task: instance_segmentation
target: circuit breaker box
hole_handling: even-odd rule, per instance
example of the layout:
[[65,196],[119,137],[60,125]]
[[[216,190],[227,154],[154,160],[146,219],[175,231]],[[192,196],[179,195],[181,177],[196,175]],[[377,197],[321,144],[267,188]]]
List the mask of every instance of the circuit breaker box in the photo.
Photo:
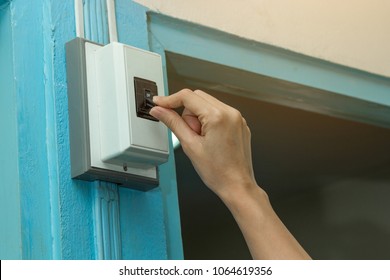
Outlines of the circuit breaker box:
[[77,37],[66,45],[67,59],[68,97],[70,130],[71,164],[72,177],[85,180],[102,180],[117,183],[125,186],[144,190],[158,185],[158,166],[168,160],[169,152],[168,131],[164,124],[149,115],[149,111],[154,105],[152,100],[154,95],[165,95],[164,88],[161,57],[157,54],[115,42],[104,46]]

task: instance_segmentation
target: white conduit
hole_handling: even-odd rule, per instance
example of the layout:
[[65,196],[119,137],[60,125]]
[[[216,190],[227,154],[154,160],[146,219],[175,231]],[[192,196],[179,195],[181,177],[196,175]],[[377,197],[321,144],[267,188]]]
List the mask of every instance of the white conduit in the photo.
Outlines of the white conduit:
[[[117,42],[118,40],[117,27],[116,23],[115,6],[115,0],[106,0],[107,10],[108,27],[109,37],[110,42]],[[83,0],[75,0],[74,3],[75,13],[76,35],[78,37],[84,38],[85,37],[84,30],[84,19],[83,4]]]
[[76,37],[80,37],[83,38],[85,37],[84,30],[84,22],[83,5],[83,1],[81,0],[75,0],[74,4],[75,12],[75,17],[76,33]]
[[116,42],[118,41],[117,28],[116,22],[115,7],[115,0],[108,0],[106,1],[107,7],[108,27],[109,31],[109,38],[110,42]]

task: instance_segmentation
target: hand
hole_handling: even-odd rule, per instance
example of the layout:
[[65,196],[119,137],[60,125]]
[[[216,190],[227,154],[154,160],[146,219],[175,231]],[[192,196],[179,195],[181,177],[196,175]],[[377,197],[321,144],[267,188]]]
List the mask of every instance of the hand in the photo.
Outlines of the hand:
[[[273,210],[266,194],[256,183],[253,173],[251,156],[250,131],[244,119],[237,110],[219,101],[213,97],[199,90],[193,91],[186,89],[167,97],[154,97],[153,102],[159,105],[151,109],[150,114],[164,123],[173,131],[180,141],[184,151],[191,160],[198,173],[207,186],[212,190],[224,201],[236,220],[244,236],[252,255],[256,259],[311,259],[309,256],[286,228]],[[181,117],[172,108],[185,107]]]
[[[153,101],[158,105],[151,110],[150,114],[167,125],[177,137],[181,143],[184,151],[190,159],[196,170],[206,185],[218,195],[222,198],[232,193],[234,188],[243,187],[257,187],[253,173],[251,154],[250,131],[245,120],[237,110],[221,102],[215,98],[202,91],[198,90],[193,91],[185,89],[177,93],[166,97],[154,97]],[[181,117],[172,109],[181,107],[185,107]]]

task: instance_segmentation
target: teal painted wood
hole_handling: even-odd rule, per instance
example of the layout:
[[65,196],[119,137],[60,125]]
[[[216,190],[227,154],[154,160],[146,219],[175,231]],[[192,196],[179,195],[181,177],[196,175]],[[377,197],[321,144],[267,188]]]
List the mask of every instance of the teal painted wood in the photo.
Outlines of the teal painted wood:
[[116,184],[100,182],[96,182],[94,188],[94,214],[93,218],[95,227],[96,259],[115,260],[122,259],[121,253],[122,249],[121,240],[120,213],[119,204],[119,196],[118,187]]
[[153,45],[162,45],[164,50],[204,60],[254,73],[332,92],[342,95],[389,106],[390,102],[390,79],[325,61],[264,44],[247,40],[215,30],[190,23],[177,20],[151,12],[150,17],[150,40]]
[[[20,257],[26,259],[72,258],[77,259],[94,257],[92,210],[90,185],[71,181],[69,167],[69,144],[67,130],[67,108],[64,43],[74,36],[73,9],[73,1],[55,2],[47,1],[36,2],[16,0],[11,2],[11,11],[14,72],[17,115],[17,145],[19,153],[17,165],[20,193],[20,218],[21,236]],[[8,247],[9,251],[17,251],[19,247]],[[10,229],[9,234],[18,234]]]
[[109,40],[108,39],[109,36],[108,31],[108,24],[107,13],[106,0],[84,0],[85,34],[85,38],[98,43],[103,44],[107,44]]
[[11,18],[9,5],[2,0],[0,3],[0,98],[0,129],[1,133],[0,142],[0,226],[0,259],[19,259],[22,257],[21,224],[20,193],[19,186],[18,164],[17,127],[16,99],[14,87],[13,70],[13,65],[12,60],[13,56],[12,47]]
[[56,119],[55,103],[53,93],[54,82],[52,78],[53,68],[52,62],[54,45],[51,15],[51,6],[49,1],[43,1],[43,11],[42,26],[44,41],[43,43],[44,47],[43,51],[44,55],[43,67],[44,75],[44,90],[46,114],[45,122],[46,130],[47,160],[48,186],[50,201],[50,219],[52,244],[51,245],[51,258],[59,258],[60,254],[60,225],[58,217],[60,216],[60,212],[58,200],[59,194],[59,182],[57,165],[58,159],[57,153],[53,152],[57,149],[55,130],[56,131],[54,120]]
[[44,37],[42,28],[43,16],[42,1],[39,5],[30,1],[15,0],[10,3],[13,39],[13,52],[15,88],[17,107],[18,145],[18,166],[21,210],[22,244],[22,258],[29,259],[45,259],[53,257],[52,244],[51,211],[51,198],[49,185],[48,154],[46,143],[46,129],[45,74],[43,65],[44,57]]
[[168,259],[176,260],[180,260],[184,259],[184,256],[182,240],[181,231],[180,212],[178,200],[178,191],[176,177],[176,170],[173,151],[172,140],[171,134],[169,135],[170,143],[170,149],[171,153],[169,161],[163,165],[160,166],[160,184],[162,193],[163,205],[163,212],[165,224],[166,234],[167,249]]
[[117,21],[118,35],[119,41],[125,44],[131,45],[142,49],[149,50],[149,41],[147,19],[146,14],[148,10],[144,7],[138,4],[131,1],[125,0],[116,0],[116,13]]
[[167,259],[167,247],[165,232],[163,209],[163,205],[161,197],[161,192],[158,188],[147,192],[134,191],[130,189],[120,188],[120,214],[122,245],[122,255],[123,259]]
[[[5,75],[0,81],[5,81],[13,77],[15,109],[14,122],[7,122],[7,129],[14,130],[10,135],[7,150],[12,153],[19,152],[18,156],[8,154],[8,162],[16,161],[12,171],[18,173],[9,183],[16,184],[11,195],[21,204],[4,204],[0,206],[3,214],[13,210],[14,218],[20,217],[20,223],[15,219],[13,227],[0,236],[8,242],[11,234],[15,244],[20,241],[19,247],[8,247],[3,258],[48,259],[90,259],[101,258],[164,259],[182,255],[177,202],[177,197],[173,196],[169,199],[163,198],[165,190],[176,188],[174,172],[174,160],[172,155],[168,164],[161,168],[161,187],[148,193],[119,188],[115,185],[96,182],[87,182],[70,179],[70,164],[68,114],[65,57],[65,43],[75,37],[74,13],[73,0],[60,1],[48,0],[29,1],[25,0],[13,0],[10,5],[9,21],[13,37],[8,48],[12,45],[14,53],[10,60],[14,63],[13,75]],[[117,1],[118,26],[120,39],[135,46],[148,49],[148,41],[146,17],[144,8],[130,1]],[[93,12],[87,10],[90,18],[95,16],[87,27],[99,42],[106,42],[104,8],[99,7]],[[106,199],[103,194],[110,188],[113,195]],[[6,96],[6,104],[12,103],[12,96]],[[175,236],[179,237],[169,243],[175,246],[169,247],[167,240],[171,240]],[[12,119],[12,111],[7,111],[8,117]],[[167,204],[172,204],[170,211],[166,210]],[[176,228],[169,228],[172,224],[176,224]]]
[[[75,34],[74,14],[73,1],[47,1],[48,11],[44,14],[48,17],[45,25],[46,47],[46,57],[45,66],[47,70],[47,78],[50,85],[47,90],[47,103],[48,111],[52,113],[48,115],[46,121],[52,134],[48,135],[48,148],[51,170],[49,176],[54,178],[53,183],[50,187],[52,195],[52,209],[56,209],[52,212],[53,226],[53,239],[58,241],[58,249],[53,257],[61,259],[92,259],[96,258],[95,246],[93,237],[95,233],[94,228],[92,194],[93,183],[73,180],[70,175],[70,165],[69,142],[66,77],[65,56],[65,43],[74,38]],[[55,219],[59,222],[56,226]]]

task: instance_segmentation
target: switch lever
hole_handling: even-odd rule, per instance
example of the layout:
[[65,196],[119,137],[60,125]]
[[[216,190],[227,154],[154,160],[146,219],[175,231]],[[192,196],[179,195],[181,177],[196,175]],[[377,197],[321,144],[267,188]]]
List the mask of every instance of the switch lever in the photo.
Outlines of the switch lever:
[[156,106],[157,105],[153,102],[152,97],[147,97],[146,99],[145,97],[146,104],[145,104],[148,109],[150,109]]
[[134,77],[135,101],[136,99],[136,111],[137,117],[142,118],[157,122],[160,121],[149,114],[150,109],[157,105],[153,101],[153,96],[157,96],[158,94],[157,84],[153,81],[152,81],[137,77]]

